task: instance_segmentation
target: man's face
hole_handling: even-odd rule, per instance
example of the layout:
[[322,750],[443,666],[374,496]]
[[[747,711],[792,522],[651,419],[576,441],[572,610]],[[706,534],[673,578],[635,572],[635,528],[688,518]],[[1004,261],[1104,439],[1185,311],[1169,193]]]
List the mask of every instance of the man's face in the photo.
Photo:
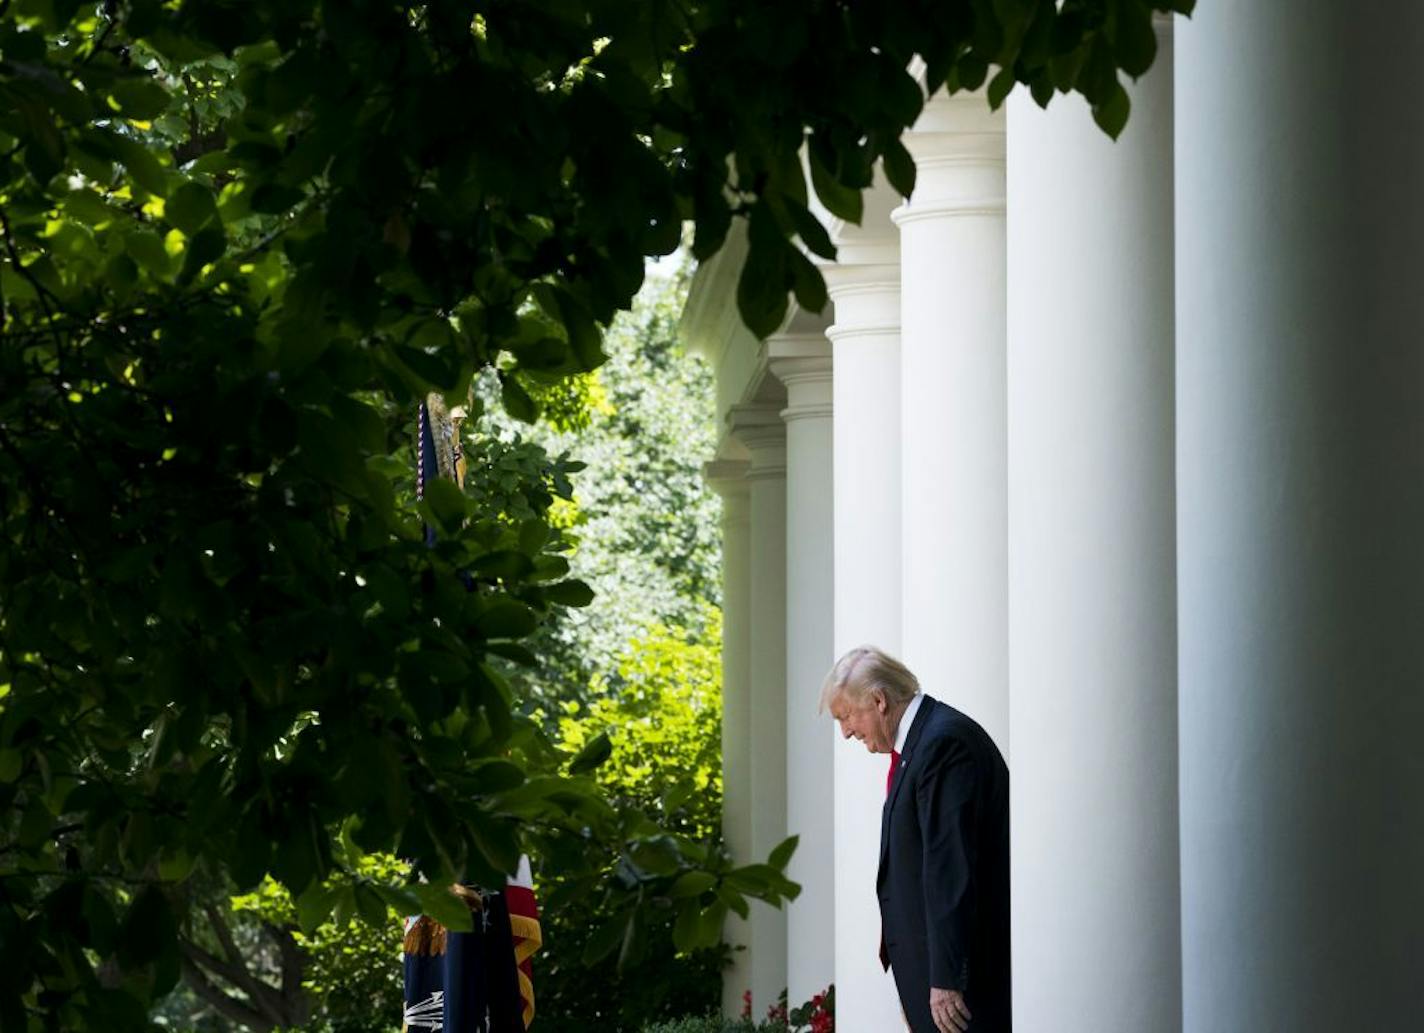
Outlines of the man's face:
[[895,737],[888,718],[888,707],[884,696],[877,690],[871,690],[868,696],[857,702],[843,693],[834,697],[829,707],[830,714],[838,722],[844,738],[856,738],[864,744],[870,753],[892,753]]

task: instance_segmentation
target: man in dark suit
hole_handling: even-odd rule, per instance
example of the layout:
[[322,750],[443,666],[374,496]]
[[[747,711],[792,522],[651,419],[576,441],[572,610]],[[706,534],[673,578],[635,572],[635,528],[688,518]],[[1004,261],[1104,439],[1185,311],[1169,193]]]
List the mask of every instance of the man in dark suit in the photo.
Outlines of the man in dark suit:
[[1008,1033],[1011,1029],[1009,922],[1009,792],[1007,767],[996,745],[980,725],[956,709],[923,694],[913,674],[905,666],[874,647],[860,647],[841,657],[826,679],[821,698],[846,737],[859,739],[870,752],[891,755],[886,801],[882,811],[880,860],[877,883],[882,923],[881,962],[893,972],[906,1021],[913,1033]]

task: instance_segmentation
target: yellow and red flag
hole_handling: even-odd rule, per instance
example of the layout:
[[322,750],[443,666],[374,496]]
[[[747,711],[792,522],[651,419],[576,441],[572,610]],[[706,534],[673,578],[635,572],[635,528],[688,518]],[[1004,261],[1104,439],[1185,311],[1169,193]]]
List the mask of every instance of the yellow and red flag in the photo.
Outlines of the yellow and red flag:
[[517,873],[509,879],[505,890],[513,938],[513,948],[518,971],[519,988],[523,1004],[523,1018],[526,1029],[532,1024],[535,1008],[535,1003],[532,979],[532,956],[541,946],[542,940],[538,909],[533,889],[531,868],[527,856],[521,856]]

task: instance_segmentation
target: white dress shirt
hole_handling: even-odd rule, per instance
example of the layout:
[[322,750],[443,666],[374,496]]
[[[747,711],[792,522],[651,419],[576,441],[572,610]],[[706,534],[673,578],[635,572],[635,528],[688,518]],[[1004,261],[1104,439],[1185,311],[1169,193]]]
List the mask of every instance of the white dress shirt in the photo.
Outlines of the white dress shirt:
[[912,698],[900,720],[893,750],[897,753],[903,754],[907,738],[915,716],[923,700],[924,695],[921,691]]

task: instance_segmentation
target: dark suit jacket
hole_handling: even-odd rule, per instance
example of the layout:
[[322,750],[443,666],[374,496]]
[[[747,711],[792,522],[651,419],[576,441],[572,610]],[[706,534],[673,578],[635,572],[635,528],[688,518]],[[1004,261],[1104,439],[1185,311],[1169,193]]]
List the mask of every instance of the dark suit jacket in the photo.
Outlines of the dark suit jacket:
[[1009,907],[1009,788],[1007,767],[996,745],[979,724],[953,708],[926,695],[915,716],[882,816],[880,861],[877,882],[885,946],[904,1010],[915,1033],[936,1033],[927,1003],[931,986],[962,991],[973,1017],[969,1033],[1008,1033],[1011,1029]]

